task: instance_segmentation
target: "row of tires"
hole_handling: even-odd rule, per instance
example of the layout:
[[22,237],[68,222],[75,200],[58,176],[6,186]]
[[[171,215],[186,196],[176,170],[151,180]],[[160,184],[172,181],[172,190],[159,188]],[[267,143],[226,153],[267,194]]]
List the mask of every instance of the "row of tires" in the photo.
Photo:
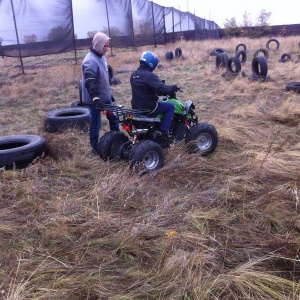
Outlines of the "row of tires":
[[[241,65],[246,62],[247,58],[247,50],[246,45],[241,43],[236,46],[236,51],[233,57],[229,57],[225,49],[221,48],[215,48],[211,51],[210,56],[216,56],[216,68],[226,68],[226,72],[222,74],[223,76],[230,75],[230,76],[235,75],[234,76],[238,75],[241,70]],[[270,39],[267,43],[267,49],[261,48],[257,49],[254,53],[251,66],[252,74],[248,77],[255,80],[266,80],[270,77],[267,76],[268,71],[268,67],[267,62],[269,55],[268,49],[270,49],[269,43],[273,42],[276,43],[276,51],[279,47],[279,41],[275,39]],[[291,60],[291,56],[288,52],[281,55],[279,62],[286,62]],[[244,71],[241,75],[245,76]]]
[[[228,54],[227,54],[226,50],[225,50],[221,48],[215,48],[210,54],[211,56],[215,55],[217,58],[225,60],[228,58]],[[253,57],[263,56],[267,61],[269,57],[269,53],[268,50],[263,48],[258,48],[254,53]],[[245,63],[247,59],[247,51],[245,50],[238,50],[237,52],[236,50],[235,57],[237,57],[240,61],[241,63]],[[292,58],[291,54],[289,53],[283,53],[280,58],[279,61],[280,62],[287,62],[291,60]],[[218,63],[217,66],[218,68]]]

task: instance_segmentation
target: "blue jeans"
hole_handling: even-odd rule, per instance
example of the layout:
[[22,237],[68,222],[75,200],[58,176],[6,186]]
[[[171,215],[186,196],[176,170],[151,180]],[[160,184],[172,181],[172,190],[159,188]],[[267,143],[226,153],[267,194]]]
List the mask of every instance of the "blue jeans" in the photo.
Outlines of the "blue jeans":
[[[99,111],[94,104],[90,105],[89,104],[90,120],[89,134],[90,140],[90,144],[93,149],[93,150],[97,151],[97,147],[98,143],[100,130],[101,126],[101,111]],[[114,115],[107,115],[106,113],[107,120],[108,118],[110,130],[114,130],[119,131],[120,129],[119,130],[118,118]]]
[[150,115],[156,115],[161,114],[163,115],[161,121],[160,128],[163,132],[164,131],[168,132],[170,128],[172,120],[175,107],[174,106],[172,103],[161,101],[163,102],[158,102],[158,106],[157,109]]

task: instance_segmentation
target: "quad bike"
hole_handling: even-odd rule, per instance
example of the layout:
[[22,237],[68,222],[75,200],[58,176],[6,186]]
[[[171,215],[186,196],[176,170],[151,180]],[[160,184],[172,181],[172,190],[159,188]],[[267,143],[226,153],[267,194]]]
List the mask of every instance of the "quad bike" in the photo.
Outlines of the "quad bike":
[[97,149],[98,153],[103,160],[121,159],[130,161],[130,166],[138,170],[149,172],[161,168],[164,164],[164,157],[163,148],[178,144],[184,141],[188,151],[191,153],[200,153],[200,155],[205,156],[214,152],[218,144],[218,134],[214,126],[204,122],[198,122],[198,118],[194,111],[195,107],[192,101],[188,99],[183,105],[177,98],[167,98],[163,100],[174,104],[175,109],[169,133],[168,139],[159,135],[160,124],[162,115],[152,116],[147,115],[151,111],[144,109],[127,109],[122,106],[114,105],[104,105],[101,110],[105,113],[112,113],[117,116],[123,130],[126,131],[129,137],[120,131],[111,131],[107,132],[100,138]]

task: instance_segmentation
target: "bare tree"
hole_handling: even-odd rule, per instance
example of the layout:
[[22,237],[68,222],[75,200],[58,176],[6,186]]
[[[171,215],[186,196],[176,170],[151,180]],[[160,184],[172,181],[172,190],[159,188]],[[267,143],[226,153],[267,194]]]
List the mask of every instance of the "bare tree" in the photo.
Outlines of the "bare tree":
[[30,35],[25,35],[23,41],[24,39],[24,43],[32,43],[37,42],[37,36],[34,34]]
[[98,31],[88,31],[87,34],[88,38],[93,38],[94,36],[97,32]]
[[257,16],[257,21],[256,26],[262,26],[260,27],[269,26],[269,20],[272,13],[271,12],[267,12],[265,9],[262,9],[258,17]]
[[151,21],[137,20],[135,20],[134,23],[134,33],[139,35],[143,35],[145,36],[153,34],[153,26]]
[[62,27],[63,26],[59,26],[52,28],[49,32],[48,36],[48,40],[51,41],[62,40],[67,38],[65,37],[69,37],[68,33],[69,33],[67,29]]
[[122,36],[123,34],[121,30],[117,27],[115,26],[111,26],[108,31],[108,27],[104,26],[102,30],[102,32],[104,32],[106,34],[112,36],[110,37],[118,36]]
[[243,21],[242,26],[245,27],[251,27],[253,24],[250,18],[250,14],[249,13],[245,11],[243,15]]

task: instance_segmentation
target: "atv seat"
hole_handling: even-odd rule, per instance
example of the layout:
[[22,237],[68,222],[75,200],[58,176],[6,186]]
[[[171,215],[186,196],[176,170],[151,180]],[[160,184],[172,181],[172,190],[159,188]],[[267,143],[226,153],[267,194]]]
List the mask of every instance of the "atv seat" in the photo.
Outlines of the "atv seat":
[[152,117],[143,116],[145,117],[134,117],[135,122],[136,121],[151,122],[155,123],[156,122],[160,123],[162,121],[158,118]]

